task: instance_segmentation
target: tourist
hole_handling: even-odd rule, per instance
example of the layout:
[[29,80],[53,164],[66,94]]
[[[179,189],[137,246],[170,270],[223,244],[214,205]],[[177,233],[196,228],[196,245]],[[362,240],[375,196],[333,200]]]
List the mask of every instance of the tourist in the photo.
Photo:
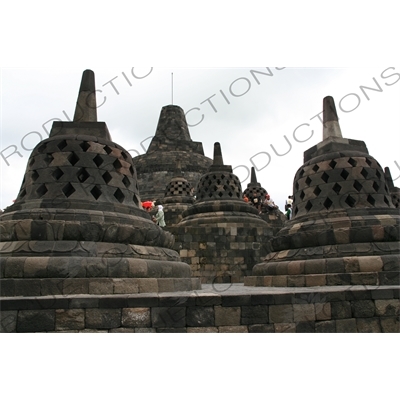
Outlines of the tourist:
[[288,203],[286,212],[285,214],[288,220],[291,220],[292,216],[292,206],[289,204]]
[[252,203],[258,210],[261,215],[261,210],[262,202],[260,194],[254,191],[253,194]]
[[243,197],[243,200],[247,203],[249,203],[249,199],[245,194]]
[[158,205],[158,210],[154,217],[153,216],[153,221],[158,225],[161,227],[165,227],[166,225],[165,221],[164,216],[163,206],[162,205]]
[[269,194],[267,194],[265,198],[265,200],[264,204],[267,206],[268,210],[274,210],[278,209],[278,205],[277,207],[271,198]]
[[285,206],[285,210],[286,212],[288,208],[293,206],[293,196],[288,196],[288,199],[286,201]]

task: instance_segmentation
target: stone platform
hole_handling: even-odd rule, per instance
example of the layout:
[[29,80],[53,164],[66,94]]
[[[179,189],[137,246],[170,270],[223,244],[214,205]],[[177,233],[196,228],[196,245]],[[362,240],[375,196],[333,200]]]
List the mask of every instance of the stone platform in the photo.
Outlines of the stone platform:
[[281,288],[268,288],[246,287],[240,284],[203,285],[202,290],[187,292],[105,295],[63,295],[32,297],[4,297],[0,298],[1,314],[1,332],[49,332],[68,333],[89,332],[154,333],[343,333],[357,333],[381,332],[399,333],[400,286],[396,285],[390,286],[360,286]]

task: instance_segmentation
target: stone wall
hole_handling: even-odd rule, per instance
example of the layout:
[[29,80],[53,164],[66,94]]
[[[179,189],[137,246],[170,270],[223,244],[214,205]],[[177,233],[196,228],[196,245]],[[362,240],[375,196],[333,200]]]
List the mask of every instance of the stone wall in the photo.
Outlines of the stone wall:
[[232,293],[229,290],[218,292],[216,286],[214,292],[201,291],[189,293],[105,296],[50,296],[39,298],[2,298],[1,303],[1,332],[96,332],[159,333],[296,333],[339,333],[400,332],[399,321],[399,287],[385,287],[371,288],[358,286],[356,287],[298,290],[281,289],[275,292],[247,291]]
[[181,226],[168,228],[175,237],[175,249],[179,254],[182,262],[189,264],[191,268],[192,277],[201,279],[201,283],[243,283],[245,277],[251,275],[253,266],[262,260],[268,254],[268,248],[265,239],[273,236],[273,228],[267,227],[251,227],[247,224],[219,223],[212,227],[193,227]]

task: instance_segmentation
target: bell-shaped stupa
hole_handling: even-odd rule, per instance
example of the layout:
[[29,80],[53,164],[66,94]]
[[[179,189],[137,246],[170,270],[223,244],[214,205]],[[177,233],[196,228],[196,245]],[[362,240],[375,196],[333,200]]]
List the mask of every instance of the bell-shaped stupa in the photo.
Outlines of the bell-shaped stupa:
[[251,169],[251,178],[250,182],[247,186],[243,193],[249,200],[251,202],[252,202],[254,198],[261,198],[263,202],[265,200],[265,196],[268,194],[267,190],[263,188],[259,182],[258,183],[254,166]]
[[139,155],[133,159],[137,172],[138,182],[143,200],[163,200],[166,185],[174,178],[176,169],[179,161],[181,172],[184,178],[188,180],[195,188],[202,174],[205,174],[213,161],[204,155],[203,146],[201,142],[196,142],[191,139],[186,119],[185,114],[181,107],[174,105],[162,107],[155,135],[152,140],[145,155]]
[[324,118],[323,141],[304,153],[304,164],[297,172],[294,179],[293,219],[270,242],[272,250],[265,260],[253,268],[253,277],[247,279],[245,285],[286,286],[381,285],[399,284],[400,257],[399,228],[399,210],[393,205],[391,193],[385,180],[385,174],[380,164],[370,155],[364,142],[359,140],[343,139],[333,98],[328,96],[324,101]]
[[182,219],[182,213],[195,203],[194,189],[190,182],[185,179],[181,170],[181,165],[179,161],[176,170],[175,175],[171,180],[166,187],[164,198],[162,202],[164,207],[165,217],[165,221],[168,227],[178,224]]
[[176,238],[175,248],[179,251],[181,258],[191,266],[193,276],[202,278],[202,283],[216,283],[229,282],[234,283],[243,282],[244,277],[251,274],[251,269],[257,260],[261,260],[267,253],[266,247],[260,244],[265,237],[273,237],[273,228],[259,217],[259,210],[244,201],[240,180],[233,172],[232,166],[224,164],[220,144],[215,142],[214,149],[214,160],[207,173],[201,177],[197,187],[196,196],[196,202],[184,212],[182,221],[176,226],[169,228]]
[[141,206],[136,173],[130,154],[124,148],[113,142],[105,123],[97,121],[94,72],[87,70],[83,75],[73,122],[54,122],[49,138],[39,143],[30,156],[24,179],[16,203],[0,216],[1,241],[0,246],[2,296],[35,296],[81,294],[124,294],[197,289],[201,282],[191,279],[190,267],[180,261],[179,255],[172,249],[174,242],[173,236],[156,225]]

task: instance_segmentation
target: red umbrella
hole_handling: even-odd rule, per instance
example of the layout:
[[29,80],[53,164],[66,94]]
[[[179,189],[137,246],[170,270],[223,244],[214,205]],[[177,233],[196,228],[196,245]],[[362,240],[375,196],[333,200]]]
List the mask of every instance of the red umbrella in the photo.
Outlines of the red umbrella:
[[146,201],[142,202],[142,207],[146,209],[149,209],[153,207],[153,202],[149,201]]

